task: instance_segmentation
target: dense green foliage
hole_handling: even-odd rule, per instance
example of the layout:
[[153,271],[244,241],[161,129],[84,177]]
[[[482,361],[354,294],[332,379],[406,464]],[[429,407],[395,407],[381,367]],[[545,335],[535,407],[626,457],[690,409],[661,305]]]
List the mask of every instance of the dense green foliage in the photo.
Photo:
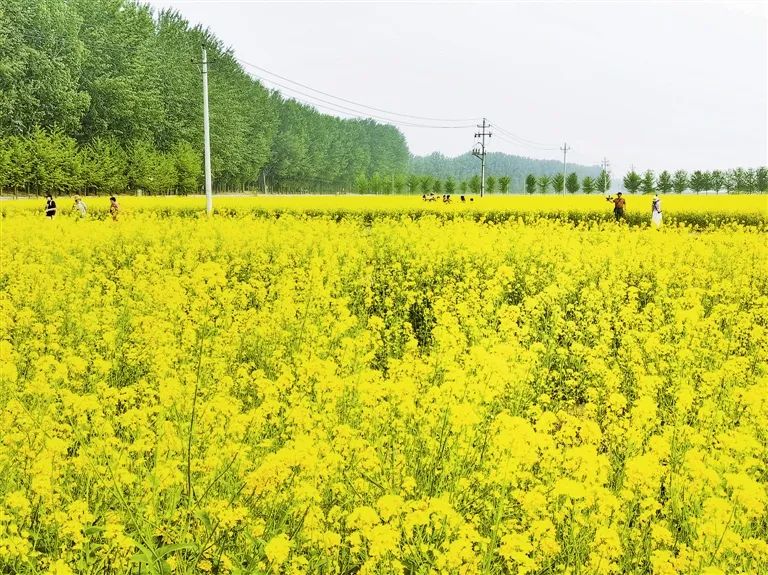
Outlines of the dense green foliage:
[[154,14],[150,8],[130,0],[4,0],[0,8],[0,189],[26,193],[63,192],[108,193],[128,189],[159,193],[199,191],[202,181],[202,84],[199,63],[201,44],[208,48],[213,183],[219,189],[266,188],[303,190],[351,188],[355,175],[391,175],[406,172],[409,155],[404,137],[396,128],[367,120],[345,120],[323,114],[269,90],[248,75],[229,49],[206,29],[191,26],[173,10]]
[[[562,163],[554,160],[541,160],[493,152],[486,155],[486,173],[494,177],[506,176],[510,178],[509,191],[519,193],[525,190],[526,178],[528,174],[552,176],[562,172]],[[438,178],[453,177],[458,180],[469,179],[479,171],[479,160],[469,152],[465,154],[451,158],[437,152],[427,156],[415,156],[411,158],[410,165],[411,172],[422,175],[428,174]],[[582,166],[568,163],[568,168],[581,178],[585,176],[597,177],[600,171],[598,166]]]
[[[673,177],[666,169],[655,178],[653,170],[647,170],[642,176],[633,171],[628,172],[623,179],[624,189],[631,193],[639,193],[648,194],[656,192],[666,194],[671,192],[682,193],[688,189],[694,192],[718,192],[724,189],[730,193],[768,193],[768,168],[760,167],[756,169],[746,169],[739,168],[724,172],[717,170],[711,171],[695,171],[690,176],[683,170],[676,171]],[[575,193],[581,188],[584,193],[588,194],[594,191],[607,193],[611,186],[610,175],[603,171],[596,180],[586,175],[579,184],[577,173],[573,172],[566,177],[565,188],[570,193]],[[538,183],[538,191],[545,194],[550,183],[556,193],[563,193],[563,177],[561,172],[551,177],[544,176],[537,178],[532,174],[528,174],[525,180],[526,191],[533,194]]]
[[719,170],[705,171],[696,170],[689,176],[685,170],[677,170],[673,176],[667,171],[662,171],[655,179],[652,170],[645,171],[642,177],[633,171],[628,172],[623,181],[626,190],[631,192],[652,193],[657,191],[664,194],[672,192],[681,193],[688,189],[695,193],[706,192],[713,192],[717,193],[724,189],[728,192],[753,193],[763,193],[768,192],[768,168],[764,167],[753,169],[747,169],[739,168],[723,172]]

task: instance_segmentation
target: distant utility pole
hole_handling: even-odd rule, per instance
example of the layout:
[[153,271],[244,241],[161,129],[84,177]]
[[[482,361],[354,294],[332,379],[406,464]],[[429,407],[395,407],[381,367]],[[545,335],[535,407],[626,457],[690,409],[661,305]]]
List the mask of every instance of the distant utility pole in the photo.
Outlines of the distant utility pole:
[[476,147],[473,150],[473,155],[477,157],[481,160],[481,179],[480,196],[484,197],[485,181],[485,158],[486,154],[485,147],[485,138],[487,135],[490,139],[492,132],[486,132],[486,128],[490,128],[490,124],[487,124],[486,118],[483,118],[483,121],[481,125],[476,126],[482,130],[478,133],[475,133],[474,138],[481,138],[480,149]]
[[608,178],[608,170],[609,164],[608,159],[604,157],[602,161],[602,172],[601,176],[603,192],[604,196],[606,192],[606,186]]
[[566,170],[566,158],[567,150],[568,152],[571,148],[564,142],[564,146],[559,149],[564,152],[563,153],[564,157],[563,164],[563,193],[565,193]]
[[212,213],[212,186],[211,171],[210,148],[209,112],[208,89],[208,67],[207,52],[204,44],[202,47],[202,70],[203,92],[203,108],[204,130],[204,157],[205,179],[206,203],[206,212],[209,217]]

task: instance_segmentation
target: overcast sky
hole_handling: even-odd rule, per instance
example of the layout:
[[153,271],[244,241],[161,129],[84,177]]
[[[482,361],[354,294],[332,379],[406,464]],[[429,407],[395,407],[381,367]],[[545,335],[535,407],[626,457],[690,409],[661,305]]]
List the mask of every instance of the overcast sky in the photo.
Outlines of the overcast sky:
[[[413,116],[457,119],[487,117],[493,127],[488,149],[531,157],[563,159],[559,147],[568,142],[568,161],[597,165],[605,155],[618,176],[634,164],[635,170],[711,169],[768,164],[768,10],[764,2],[417,2],[283,2],[208,0],[152,0],[154,8],[174,7],[193,24],[205,24],[242,60],[318,90],[376,108]],[[453,156],[472,149],[475,128],[435,129],[400,126],[413,153],[421,155],[437,151]],[[401,122],[467,126],[467,121],[448,122],[389,116]],[[330,99],[244,65],[246,70],[326,100]],[[306,101],[310,98],[278,88],[285,94]],[[339,102],[367,114],[387,115]]]

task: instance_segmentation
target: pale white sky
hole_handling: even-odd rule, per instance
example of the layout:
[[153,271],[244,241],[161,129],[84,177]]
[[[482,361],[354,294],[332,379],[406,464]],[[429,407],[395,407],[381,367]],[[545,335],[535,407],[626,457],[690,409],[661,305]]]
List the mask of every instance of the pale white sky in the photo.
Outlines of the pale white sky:
[[[170,0],[152,0],[151,6],[175,8],[193,24],[204,23],[241,59],[308,86],[373,107],[408,115],[454,119],[487,117],[496,128],[487,150],[563,160],[558,147],[568,141],[568,161],[596,165],[605,155],[618,176],[634,165],[636,170],[711,169],[768,164],[768,10],[765,2],[620,2],[410,2]],[[413,153],[422,155],[437,151],[456,156],[473,148],[475,128],[433,129],[400,126]],[[399,121],[444,125],[464,125],[468,122],[435,122],[390,116]],[[266,78],[271,76],[246,66],[246,70]],[[284,93],[308,102],[306,97],[280,89]]]

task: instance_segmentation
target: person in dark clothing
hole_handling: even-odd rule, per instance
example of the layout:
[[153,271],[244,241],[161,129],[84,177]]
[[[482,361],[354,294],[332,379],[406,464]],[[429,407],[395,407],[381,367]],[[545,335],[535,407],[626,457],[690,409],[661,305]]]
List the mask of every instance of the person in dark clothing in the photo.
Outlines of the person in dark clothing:
[[624,218],[626,204],[626,200],[622,197],[622,193],[618,192],[615,199],[609,196],[606,200],[614,203],[614,215],[617,222]]
[[46,200],[45,215],[52,219],[56,214],[57,207],[56,203],[51,194],[46,194]]
[[117,221],[118,217],[119,210],[119,206],[115,197],[111,195],[110,200],[110,210],[109,210],[112,217],[113,221]]

